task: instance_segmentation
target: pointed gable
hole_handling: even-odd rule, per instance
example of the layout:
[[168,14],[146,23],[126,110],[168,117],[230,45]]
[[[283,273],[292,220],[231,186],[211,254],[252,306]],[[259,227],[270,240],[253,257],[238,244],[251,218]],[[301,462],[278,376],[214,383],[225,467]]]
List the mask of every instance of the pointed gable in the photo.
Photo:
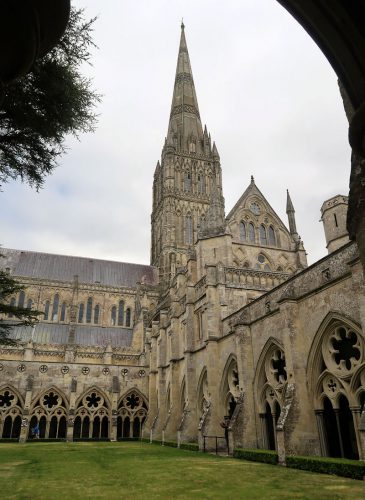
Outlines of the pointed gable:
[[[253,177],[251,177],[251,182],[247,188],[226,217],[227,224],[235,240],[242,240],[242,235],[244,231],[249,244],[254,242],[250,239],[249,230],[250,232],[249,224],[253,225],[255,230],[255,243],[260,245],[262,239],[260,233],[260,227],[264,226],[266,230],[267,243],[270,247],[269,236],[269,228],[272,227],[277,235],[275,246],[289,249],[291,242],[291,238],[288,229],[256,185]],[[240,228],[243,222],[245,227]]]

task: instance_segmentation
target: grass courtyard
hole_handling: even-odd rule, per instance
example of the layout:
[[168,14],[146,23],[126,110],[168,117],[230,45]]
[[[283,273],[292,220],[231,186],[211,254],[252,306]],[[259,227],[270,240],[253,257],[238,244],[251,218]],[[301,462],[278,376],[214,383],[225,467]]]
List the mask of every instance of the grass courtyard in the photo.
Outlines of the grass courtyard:
[[95,498],[118,499],[173,499],[177,498],[214,499],[312,499],[365,499],[365,482],[244,461],[137,442],[123,443],[37,443],[24,444],[0,443],[0,499],[22,499],[26,500]]

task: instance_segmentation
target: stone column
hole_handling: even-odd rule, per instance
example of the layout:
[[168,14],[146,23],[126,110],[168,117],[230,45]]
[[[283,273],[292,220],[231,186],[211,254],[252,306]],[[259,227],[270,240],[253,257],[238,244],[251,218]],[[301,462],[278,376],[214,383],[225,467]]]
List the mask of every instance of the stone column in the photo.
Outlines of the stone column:
[[25,400],[23,414],[21,429],[19,438],[19,442],[25,443],[27,441],[31,416],[29,413],[30,405],[31,405],[33,388],[34,378],[31,374],[27,379]]
[[235,446],[247,448],[256,448],[258,445],[259,424],[258,417],[258,410],[256,407],[256,402],[254,392],[254,361],[252,347],[252,341],[250,323],[247,310],[244,312],[234,325],[235,333],[235,338],[240,391],[244,394],[241,423],[241,428],[236,430],[235,435]]
[[321,455],[325,457],[328,456],[328,451],[326,438],[324,424],[323,415],[324,417],[324,410],[315,410],[315,412],[317,423],[319,439],[321,452]]

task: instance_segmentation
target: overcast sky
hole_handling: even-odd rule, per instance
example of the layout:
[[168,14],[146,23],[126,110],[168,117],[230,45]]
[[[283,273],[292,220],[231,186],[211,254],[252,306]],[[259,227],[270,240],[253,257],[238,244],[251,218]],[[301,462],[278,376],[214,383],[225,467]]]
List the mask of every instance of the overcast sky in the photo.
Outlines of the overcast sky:
[[44,188],[38,193],[24,184],[12,182],[5,185],[0,197],[0,241],[5,247],[142,263],[149,263],[150,239],[150,221],[153,171],[160,156],[167,129],[176,66],[181,21],[183,17],[201,117],[216,143],[221,157],[226,213],[230,210],[250,182],[250,174],[254,175],[256,184],[285,223],[286,188],[288,188],[296,210],[297,224],[311,263],[327,254],[319,210],[324,200],[336,194],[347,194],[350,168],[350,151],[347,140],[347,124],[337,85],[336,75],[321,52],[299,24],[274,0],[156,0],[73,0],[74,6],[85,6],[88,18],[98,15],[94,36],[98,48],[93,55],[93,67],[84,68],[84,73],[94,78],[94,87],[104,96],[97,110],[100,116],[96,133],[81,136],[80,142],[68,139],[68,154],[61,159],[55,173],[47,178]]

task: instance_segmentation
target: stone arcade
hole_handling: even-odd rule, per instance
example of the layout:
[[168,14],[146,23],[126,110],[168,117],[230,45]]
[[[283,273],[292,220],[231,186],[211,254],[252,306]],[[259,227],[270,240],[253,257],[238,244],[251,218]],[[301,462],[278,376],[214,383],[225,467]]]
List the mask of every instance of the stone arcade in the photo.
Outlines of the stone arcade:
[[325,202],[321,209],[329,255],[308,268],[304,247],[297,230],[293,204],[287,192],[288,230],[252,179],[233,209],[225,216],[220,156],[206,126],[202,126],[183,25],[167,136],[153,179],[151,266],[5,249],[2,265],[27,288],[11,299],[13,303],[44,311],[44,318],[35,328],[15,328],[14,335],[21,342],[15,347],[0,348],[0,437],[26,440],[37,422],[40,428],[40,438],[85,438],[116,439],[141,436],[180,442],[201,442],[204,435],[222,435],[221,422],[228,415],[230,446],[277,449],[282,462],[287,454],[338,456],[365,459],[365,339],[365,283],[356,243],[349,242],[346,230],[347,197],[338,195]]

